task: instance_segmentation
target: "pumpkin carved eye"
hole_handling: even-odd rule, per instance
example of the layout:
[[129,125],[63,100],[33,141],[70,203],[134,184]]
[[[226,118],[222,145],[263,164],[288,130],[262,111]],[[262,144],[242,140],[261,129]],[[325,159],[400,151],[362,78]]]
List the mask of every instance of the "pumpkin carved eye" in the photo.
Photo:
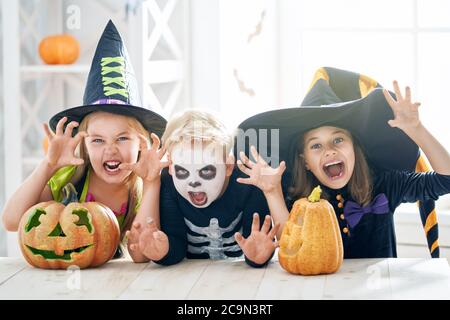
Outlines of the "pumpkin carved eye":
[[92,226],[90,222],[90,220],[88,216],[88,211],[85,209],[83,209],[73,210],[72,214],[77,215],[79,218],[77,222],[74,223],[78,226],[86,226],[87,229],[89,233],[92,233]]
[[45,210],[37,208],[34,213],[30,216],[28,221],[25,227],[25,232],[30,232],[32,228],[39,226],[41,223],[39,220],[40,217],[43,213],[44,215],[46,214]]
[[[88,216],[88,211],[85,209],[78,209],[71,212],[78,217],[78,221],[74,222],[76,226],[85,226],[90,234],[92,231],[92,225]],[[25,229],[27,233],[31,231],[34,227],[38,227],[41,223],[39,219],[41,215],[46,215],[46,211],[38,208],[30,217]],[[52,231],[47,235],[50,237],[64,237],[66,236],[63,231],[59,222]]]

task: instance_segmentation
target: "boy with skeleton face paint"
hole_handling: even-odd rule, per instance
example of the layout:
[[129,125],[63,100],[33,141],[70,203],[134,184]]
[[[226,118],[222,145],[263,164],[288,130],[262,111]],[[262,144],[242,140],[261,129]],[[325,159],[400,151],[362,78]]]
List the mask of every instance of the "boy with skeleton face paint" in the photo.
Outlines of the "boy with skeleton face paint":
[[227,175],[227,168],[223,158],[223,150],[215,143],[206,144],[199,140],[194,141],[183,141],[174,146],[171,153],[171,158],[170,173],[172,176],[175,187],[179,194],[187,200],[194,206],[198,208],[206,208],[219,196],[222,191]]
[[235,167],[234,158],[230,153],[233,139],[222,124],[210,114],[199,111],[188,111],[170,120],[162,140],[168,153],[169,169],[162,170],[161,179],[160,214],[161,230],[157,230],[153,222],[144,227],[133,228],[132,232],[139,238],[138,244],[134,249],[139,251],[150,260],[163,265],[175,264],[186,258],[199,258],[222,259],[238,257],[244,254],[246,263],[255,267],[263,266],[270,260],[277,245],[274,238],[279,228],[278,224],[271,228],[271,221],[266,200],[262,192],[254,186],[238,183],[239,171]]

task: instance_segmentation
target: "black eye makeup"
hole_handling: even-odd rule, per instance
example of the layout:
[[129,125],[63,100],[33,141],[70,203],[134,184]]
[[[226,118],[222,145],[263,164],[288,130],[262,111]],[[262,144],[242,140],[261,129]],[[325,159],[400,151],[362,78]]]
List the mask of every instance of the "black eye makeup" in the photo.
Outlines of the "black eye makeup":
[[182,180],[188,178],[190,174],[189,171],[182,167],[178,165],[175,165],[174,167],[175,171],[175,174],[178,179]]
[[211,180],[215,178],[217,171],[216,167],[212,165],[209,165],[205,167],[201,169],[200,168],[199,175],[200,177],[205,180]]

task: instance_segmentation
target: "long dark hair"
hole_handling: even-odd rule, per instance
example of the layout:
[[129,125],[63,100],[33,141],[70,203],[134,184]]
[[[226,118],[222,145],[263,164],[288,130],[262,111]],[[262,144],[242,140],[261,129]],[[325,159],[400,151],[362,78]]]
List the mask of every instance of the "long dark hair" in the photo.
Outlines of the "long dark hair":
[[[353,144],[355,159],[355,164],[353,172],[347,186],[349,192],[352,198],[362,206],[369,204],[372,199],[373,184],[372,179],[372,175],[365,156],[361,145],[356,138],[349,133]],[[319,183],[316,177],[308,170],[306,168],[305,160],[303,155],[304,151],[305,143],[304,139],[305,133],[302,133],[299,138],[295,149],[293,161],[292,181],[291,186],[289,189],[289,198],[293,200],[309,196],[315,186]],[[326,192],[322,197],[327,198]]]

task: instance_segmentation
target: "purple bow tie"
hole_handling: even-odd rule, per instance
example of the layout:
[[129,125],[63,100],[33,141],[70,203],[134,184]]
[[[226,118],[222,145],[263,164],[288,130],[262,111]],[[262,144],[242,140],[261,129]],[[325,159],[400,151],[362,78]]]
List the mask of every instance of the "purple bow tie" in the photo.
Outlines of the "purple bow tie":
[[350,200],[346,202],[344,209],[344,215],[350,227],[352,228],[357,225],[363,216],[368,213],[377,214],[384,214],[389,212],[388,200],[385,194],[381,193],[382,194],[377,195],[371,203],[366,206],[362,207],[355,202]]

